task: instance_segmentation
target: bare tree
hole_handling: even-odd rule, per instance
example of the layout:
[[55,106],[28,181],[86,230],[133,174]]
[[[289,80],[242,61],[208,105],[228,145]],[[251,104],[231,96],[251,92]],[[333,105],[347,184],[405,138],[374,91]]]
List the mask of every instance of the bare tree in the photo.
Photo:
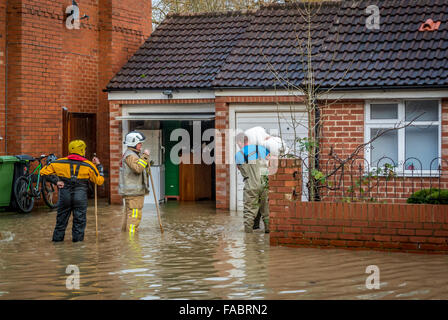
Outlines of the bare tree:
[[[329,102],[326,97],[331,92],[332,88],[325,90],[321,90],[320,86],[316,81],[316,69],[319,62],[318,59],[321,54],[318,50],[322,44],[323,40],[315,38],[315,31],[322,27],[321,23],[318,19],[322,9],[323,1],[304,1],[294,7],[300,18],[300,23],[294,27],[296,56],[302,68],[303,79],[299,84],[289,79],[287,68],[282,72],[273,65],[265,55],[266,64],[274,76],[278,86],[288,91],[288,94],[303,100],[307,117],[307,122],[305,123],[296,118],[296,108],[291,105],[289,119],[282,118],[293,128],[294,134],[293,146],[289,148],[292,156],[304,158],[304,152],[307,160],[304,164],[307,170],[308,176],[308,189],[309,193],[308,198],[311,200],[319,200],[318,187],[319,182],[322,178],[322,174],[319,169],[319,163],[320,147],[324,118],[322,114],[322,110],[338,101],[333,101]],[[306,138],[298,138],[297,133],[299,126],[305,126],[308,134]],[[338,34],[337,29],[337,21],[335,20],[333,24],[334,30],[330,31],[337,41]],[[343,76],[345,76],[351,66],[348,66]],[[334,56],[331,60],[330,65],[334,64]],[[343,77],[338,81],[343,81]]]
[[[325,173],[320,168],[320,162],[322,158],[322,129],[325,125],[325,119],[324,110],[339,102],[342,98],[329,100],[329,95],[346,77],[354,61],[349,61],[339,80],[331,86],[326,88],[321,87],[326,80],[321,71],[317,76],[316,71],[322,60],[322,54],[328,54],[326,58],[329,62],[326,67],[330,70],[335,62],[336,51],[330,53],[319,50],[326,38],[318,39],[315,35],[315,30],[322,30],[323,26],[319,19],[324,3],[320,1],[312,1],[308,0],[294,6],[300,18],[300,22],[294,27],[296,56],[302,68],[303,80],[298,84],[296,79],[290,80],[288,75],[289,71],[287,67],[280,71],[262,51],[268,68],[275,78],[276,89],[286,90],[290,96],[294,96],[303,101],[307,118],[306,124],[296,117],[296,107],[290,103],[290,114],[285,116],[278,111],[278,122],[281,136],[280,120],[287,122],[294,132],[293,146],[288,146],[290,151],[289,156],[298,157],[305,160],[303,164],[306,170],[308,198],[311,202],[321,200],[320,190],[331,187],[328,183],[329,178],[335,175],[348,163],[354,160],[364,149],[372,147],[372,143],[384,135],[392,131],[403,129],[409,126],[421,116],[415,117],[412,121],[405,123],[397,122],[392,128],[380,131],[368,141],[357,146],[351,151],[346,152],[342,157],[336,153],[332,146],[330,153],[326,156],[336,162],[334,169]],[[337,13],[332,24],[332,29],[328,32],[333,42],[337,43],[339,39],[339,30]],[[301,139],[297,134],[299,126],[304,126],[307,132],[307,137]],[[356,6],[360,1],[353,0],[352,7]]]

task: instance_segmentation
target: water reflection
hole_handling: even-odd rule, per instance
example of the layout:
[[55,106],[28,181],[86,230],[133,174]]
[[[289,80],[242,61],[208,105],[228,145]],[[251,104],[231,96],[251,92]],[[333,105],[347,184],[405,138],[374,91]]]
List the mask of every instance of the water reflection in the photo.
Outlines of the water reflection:
[[[120,231],[122,207],[102,205],[99,209],[99,238],[95,237],[94,212],[89,210],[85,242],[72,244],[70,227],[64,243],[51,243],[51,238],[55,221],[55,213],[43,208],[31,214],[0,213],[0,299],[263,299],[444,299],[448,298],[447,256],[380,252],[276,247],[269,247],[269,236],[261,232],[244,234],[241,214],[216,210],[212,202],[185,203],[169,202],[161,207],[164,233],[160,233],[155,207],[145,207],[140,232],[132,237]],[[368,290],[365,285],[368,274],[364,271],[368,265],[376,265],[380,268],[381,290]],[[80,290],[70,290],[66,289],[67,265],[77,265],[80,271]]]

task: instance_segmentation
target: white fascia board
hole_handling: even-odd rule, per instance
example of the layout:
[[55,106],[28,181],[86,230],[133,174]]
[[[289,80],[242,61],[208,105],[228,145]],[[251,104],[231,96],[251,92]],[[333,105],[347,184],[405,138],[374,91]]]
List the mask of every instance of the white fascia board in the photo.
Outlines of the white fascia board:
[[164,100],[181,99],[214,99],[215,95],[213,90],[181,90],[183,91],[172,90],[172,96],[170,99],[166,94],[162,93],[166,90],[161,91],[151,90],[139,90],[137,91],[113,91],[108,93],[108,100],[112,101],[115,100]]
[[[407,89],[409,90],[363,90],[341,91],[335,91],[319,96],[319,99],[337,100],[340,99],[410,99],[429,98],[448,98],[448,90],[412,89],[414,90]],[[248,90],[240,89],[226,90],[222,89],[215,92],[215,97],[236,96],[242,97],[247,96],[294,96],[299,97],[304,96],[302,92],[298,91],[278,90],[267,90],[259,89]]]
[[215,113],[215,104],[153,104],[133,104],[131,105],[124,105],[122,108],[122,115],[129,115],[129,113],[177,113],[181,112],[198,113]]

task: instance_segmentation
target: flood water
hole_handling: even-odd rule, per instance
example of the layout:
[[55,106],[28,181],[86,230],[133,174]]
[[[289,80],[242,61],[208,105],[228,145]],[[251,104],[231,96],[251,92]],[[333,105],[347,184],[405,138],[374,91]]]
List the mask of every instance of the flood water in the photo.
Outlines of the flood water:
[[[99,236],[97,241],[95,233],[95,218],[93,208],[89,208],[85,241],[81,243],[71,243],[71,219],[64,243],[54,243],[50,241],[55,223],[56,213],[42,208],[30,214],[0,213],[0,299],[275,299],[448,299],[448,256],[331,249],[269,247],[269,235],[262,232],[244,234],[242,213],[215,210],[213,202],[181,203],[171,201],[161,206],[164,234],[160,233],[155,207],[150,205],[145,206],[139,234],[131,238],[120,230],[122,206],[100,205],[98,210]],[[366,280],[369,275],[365,273],[368,265],[377,265],[380,271],[380,289],[366,289]],[[78,266],[80,274],[80,289],[67,289],[66,280],[71,274],[66,273],[68,265]]]

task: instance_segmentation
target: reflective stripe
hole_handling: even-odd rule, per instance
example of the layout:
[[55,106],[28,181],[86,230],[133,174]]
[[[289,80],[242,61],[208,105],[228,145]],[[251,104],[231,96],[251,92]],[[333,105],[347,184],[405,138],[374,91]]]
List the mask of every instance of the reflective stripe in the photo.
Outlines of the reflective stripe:
[[133,210],[132,213],[132,217],[134,218],[138,218],[138,209],[131,209]]
[[53,164],[57,164],[55,163],[64,164],[74,164],[91,168],[94,172],[97,177],[99,175],[98,170],[99,169],[95,168],[89,164],[88,163],[77,160],[63,159],[59,160],[56,160],[51,163]]
[[135,231],[135,226],[132,224],[130,224],[129,231],[130,234],[133,234]]
[[147,164],[148,166],[147,162],[143,161],[145,160],[140,159],[138,162],[138,164],[139,164],[145,168],[146,168]]

